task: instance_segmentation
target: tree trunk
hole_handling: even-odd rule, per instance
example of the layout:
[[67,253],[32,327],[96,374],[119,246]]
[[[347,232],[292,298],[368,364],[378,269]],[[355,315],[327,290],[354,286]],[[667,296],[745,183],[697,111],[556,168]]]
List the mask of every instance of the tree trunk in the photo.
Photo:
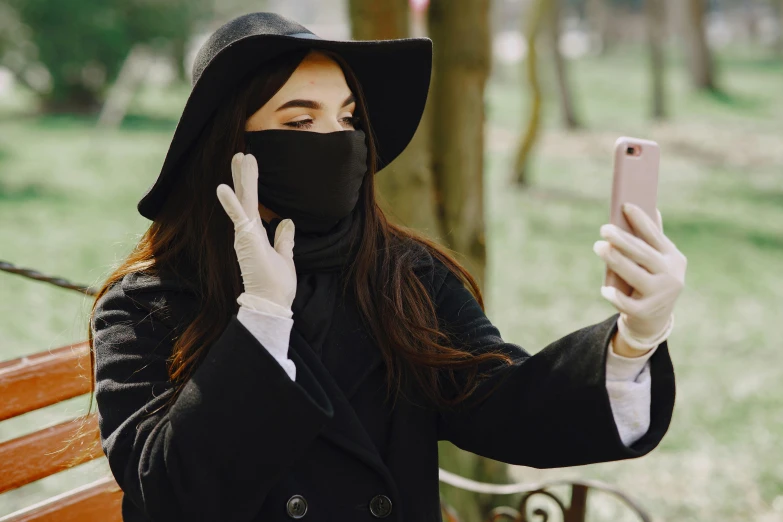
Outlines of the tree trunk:
[[752,2],[743,6],[742,15],[744,18],[744,24],[746,29],[748,40],[751,44],[757,44],[759,41],[759,25],[760,21],[757,15],[756,5]]
[[[484,92],[491,62],[489,22],[489,0],[431,0],[428,24],[430,34],[434,41],[434,75],[429,99],[432,109],[431,127],[433,166],[438,197],[438,208],[447,246],[463,255],[461,259],[480,284],[484,283],[486,262],[483,196],[484,135]],[[462,450],[444,441],[439,444],[441,461],[446,468],[477,480],[501,483],[508,482],[507,465]],[[459,511],[462,520],[484,520],[490,509],[503,499],[455,491],[451,488],[444,488],[444,498]]]
[[447,246],[462,254],[466,266],[479,283],[484,282],[486,260],[483,203],[484,90],[490,67],[489,0],[433,0],[430,5],[429,30],[435,43],[433,83],[429,98],[432,105],[432,149],[438,208]]
[[409,11],[407,0],[349,0],[349,9],[352,27],[352,38],[361,40],[378,39],[390,39],[407,37],[409,33],[408,25]]
[[666,116],[665,73],[664,45],[665,39],[665,20],[666,22],[664,0],[645,0],[647,29],[651,63],[652,117],[657,120],[663,120]]
[[52,90],[44,94],[41,101],[42,112],[48,114],[71,114],[94,115],[101,109],[101,100],[96,92],[86,87],[80,83],[69,83],[55,81]]
[[579,128],[580,124],[575,112],[572,93],[567,72],[567,64],[560,47],[561,31],[562,0],[550,0],[551,4],[548,11],[548,29],[547,33],[550,41],[550,48],[553,58],[555,69],[563,121],[565,128],[572,130]]
[[187,67],[186,60],[187,56],[187,44],[188,42],[186,37],[177,37],[171,43],[171,53],[175,68],[177,77],[178,80],[189,85],[191,83],[190,72]]
[[537,0],[528,9],[528,13],[523,19],[523,23],[527,28],[522,30],[526,34],[527,52],[525,63],[530,92],[530,114],[527,125],[518,149],[514,170],[516,182],[523,186],[529,184],[529,157],[538,136],[541,124],[542,96],[538,77],[537,50],[536,42],[548,5],[549,0]]
[[110,90],[101,110],[97,123],[97,127],[105,129],[109,128],[116,129],[121,125],[126,115],[134,96],[138,90],[146,76],[154,59],[151,51],[144,44],[136,44],[131,50],[126,58],[118,75]]
[[614,39],[610,22],[611,13],[606,0],[586,0],[586,8],[588,23],[592,31],[598,36],[599,42],[599,52],[603,55],[611,48]]
[[[434,183],[431,165],[429,112],[429,102],[425,114],[413,139],[404,152],[380,173],[376,176],[377,192],[379,202],[384,211],[394,222],[416,229],[434,239],[439,239],[442,234],[437,217]],[[352,29],[352,38],[357,39],[386,39],[403,38],[409,36],[409,10],[407,0],[350,0],[349,7]]]
[[686,39],[689,43],[690,68],[693,85],[698,89],[713,91],[717,90],[714,77],[714,65],[710,50],[707,42],[705,22],[706,14],[706,0],[687,0],[686,5]]
[[777,47],[779,55],[783,58],[783,0],[778,0],[778,28],[779,26],[777,41]]

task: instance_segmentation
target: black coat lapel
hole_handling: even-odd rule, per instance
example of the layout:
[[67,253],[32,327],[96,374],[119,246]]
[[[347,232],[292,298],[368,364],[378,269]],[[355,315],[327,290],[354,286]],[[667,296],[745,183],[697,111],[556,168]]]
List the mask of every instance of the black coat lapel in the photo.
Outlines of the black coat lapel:
[[[388,471],[371,439],[342,390],[333,377],[307,344],[303,337],[295,331],[292,331],[289,356],[297,367],[305,364],[327,395],[332,403],[334,411],[334,416],[321,431],[320,435],[347,451],[362,459],[386,476]],[[303,372],[302,377],[306,379],[310,377]],[[297,381],[301,374],[297,373]]]
[[331,330],[324,350],[320,358],[323,365],[349,401],[363,382],[374,370],[383,365],[383,358],[379,348],[362,324],[357,307],[353,299],[348,296],[344,297],[340,295],[336,300],[334,313],[332,317]]
[[[305,364],[311,372],[297,372],[297,378],[309,379],[312,375],[330,399],[334,413],[333,417],[324,427],[319,435],[367,464],[384,477],[393,498],[400,498],[396,483],[389,469],[383,461],[378,451],[345,394],[327,369],[314,353],[300,334],[292,331],[289,356],[297,367]],[[367,364],[363,364],[359,372],[351,375],[366,375]],[[373,362],[376,358],[368,358],[365,362]],[[354,379],[350,382],[360,382]]]

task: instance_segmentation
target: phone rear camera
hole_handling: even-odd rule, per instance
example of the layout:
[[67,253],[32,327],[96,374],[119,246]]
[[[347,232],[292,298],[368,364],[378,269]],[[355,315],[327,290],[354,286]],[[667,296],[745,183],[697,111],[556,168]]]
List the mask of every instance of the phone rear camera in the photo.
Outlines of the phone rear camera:
[[642,147],[640,145],[636,144],[632,144],[626,147],[626,154],[629,156],[636,156],[636,157],[640,156],[642,151]]

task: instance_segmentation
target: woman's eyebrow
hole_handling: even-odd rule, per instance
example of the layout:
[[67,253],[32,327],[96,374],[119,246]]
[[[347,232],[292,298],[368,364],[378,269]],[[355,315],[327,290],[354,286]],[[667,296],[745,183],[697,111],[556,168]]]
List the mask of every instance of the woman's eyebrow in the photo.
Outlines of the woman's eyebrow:
[[284,109],[297,107],[318,110],[322,110],[323,107],[322,104],[316,101],[300,99],[295,99],[287,102],[282,105],[276,109],[276,112]]
[[[290,108],[304,108],[316,110],[323,110],[323,105],[319,101],[300,99],[294,99],[288,101],[276,109],[275,112]],[[341,107],[345,107],[356,101],[353,93],[346,98]]]

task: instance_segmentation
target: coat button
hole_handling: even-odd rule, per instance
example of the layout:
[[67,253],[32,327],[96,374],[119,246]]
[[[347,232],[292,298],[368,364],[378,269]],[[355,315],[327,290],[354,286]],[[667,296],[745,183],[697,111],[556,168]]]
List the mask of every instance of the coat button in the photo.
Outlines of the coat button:
[[303,517],[307,511],[307,503],[304,497],[300,495],[293,495],[287,502],[287,512],[290,517],[295,519],[299,519]]
[[369,505],[371,514],[378,518],[384,518],[391,513],[392,505],[391,501],[388,496],[382,495],[377,495],[372,498]]

